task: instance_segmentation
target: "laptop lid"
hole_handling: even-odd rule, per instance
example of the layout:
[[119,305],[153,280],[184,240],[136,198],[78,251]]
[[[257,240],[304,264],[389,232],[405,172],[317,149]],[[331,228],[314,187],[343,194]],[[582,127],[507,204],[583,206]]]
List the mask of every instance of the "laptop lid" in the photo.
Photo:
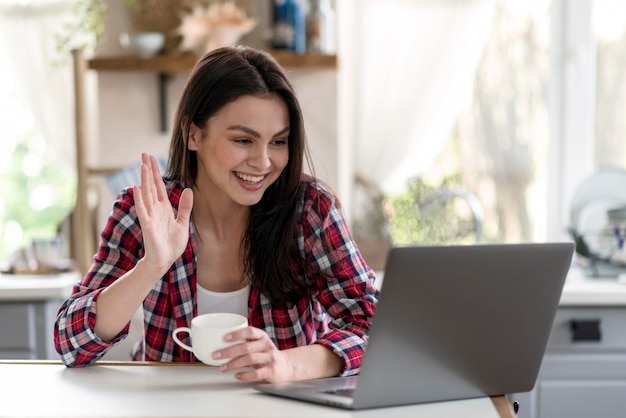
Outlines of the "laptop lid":
[[534,387],[574,250],[574,243],[488,244],[461,246],[425,246],[392,248],[388,256],[383,282],[366,350],[352,399],[340,402],[341,392],[329,396],[325,387],[319,388],[317,384],[341,383],[344,379],[335,378],[281,385],[259,385],[257,389],[275,394],[355,409],[400,405],[524,392]]

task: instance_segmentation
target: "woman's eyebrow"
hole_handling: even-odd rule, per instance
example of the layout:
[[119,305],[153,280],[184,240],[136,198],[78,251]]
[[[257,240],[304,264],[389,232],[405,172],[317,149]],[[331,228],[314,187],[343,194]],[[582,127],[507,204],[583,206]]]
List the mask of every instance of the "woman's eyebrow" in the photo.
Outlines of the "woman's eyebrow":
[[226,129],[231,130],[241,131],[255,137],[259,137],[262,135],[256,131],[252,129],[242,125],[231,125]]
[[[232,125],[227,128],[229,130],[235,130],[244,132],[250,135],[258,138],[261,137],[260,133],[248,127],[241,125]],[[279,131],[280,132],[275,133],[273,137],[276,137],[288,132],[289,132],[290,129],[288,125],[286,127]]]
[[281,130],[275,134],[274,133],[274,137],[277,137],[289,132],[291,127],[287,126]]

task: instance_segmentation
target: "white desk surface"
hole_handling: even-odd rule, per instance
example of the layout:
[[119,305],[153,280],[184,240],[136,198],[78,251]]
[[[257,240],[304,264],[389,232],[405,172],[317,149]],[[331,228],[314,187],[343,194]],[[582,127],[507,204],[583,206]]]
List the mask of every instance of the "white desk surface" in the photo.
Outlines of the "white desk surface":
[[2,361],[0,365],[0,417],[237,417],[336,417],[431,417],[496,418],[500,417],[491,398],[484,398],[389,408],[364,410],[356,412],[275,397],[256,392],[250,383],[237,382],[230,374],[222,374],[218,368],[201,365],[150,363],[104,363],[80,369],[69,369],[57,362]]

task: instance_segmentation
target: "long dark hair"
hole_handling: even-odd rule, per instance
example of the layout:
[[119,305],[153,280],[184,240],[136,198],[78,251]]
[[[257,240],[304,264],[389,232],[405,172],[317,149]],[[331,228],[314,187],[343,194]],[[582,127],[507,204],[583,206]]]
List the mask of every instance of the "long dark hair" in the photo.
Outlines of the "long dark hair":
[[191,123],[203,130],[209,118],[227,104],[244,95],[263,97],[274,94],[282,99],[288,108],[290,132],[288,142],[289,158],[286,166],[276,182],[267,189],[260,202],[251,207],[250,215],[242,243],[243,267],[244,273],[258,289],[274,302],[294,302],[306,293],[305,285],[294,280],[296,269],[306,269],[302,257],[298,252],[294,239],[298,220],[296,214],[297,203],[302,185],[304,159],[312,170],[312,165],[307,146],[301,109],[291,84],[282,68],[272,56],[265,52],[242,46],[215,49],[203,56],[194,67],[183,91],[176,116],[170,149],[166,179],[178,182],[186,187],[193,186],[197,173],[198,165],[196,153],[187,147]]

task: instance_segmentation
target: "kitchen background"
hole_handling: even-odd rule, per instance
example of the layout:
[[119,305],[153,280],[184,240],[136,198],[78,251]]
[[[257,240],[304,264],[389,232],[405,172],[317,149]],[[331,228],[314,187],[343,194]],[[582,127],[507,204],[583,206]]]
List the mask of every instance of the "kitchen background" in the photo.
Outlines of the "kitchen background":
[[[380,269],[387,245],[421,242],[529,241],[570,238],[572,200],[579,185],[601,167],[623,168],[625,159],[624,122],[620,112],[624,97],[622,56],[626,13],[620,1],[598,0],[445,0],[345,0],[329,2],[336,19],[336,63],[329,66],[291,66],[287,69],[301,99],[317,174],[339,194],[365,255]],[[72,58],[60,56],[58,45],[59,21],[75,14],[70,0],[16,1],[4,2],[0,9],[3,60],[2,95],[2,192],[0,204],[0,258],[7,260],[16,248],[50,238],[74,206],[76,177]],[[169,127],[161,131],[159,77],[148,71],[88,71],[85,78],[85,142],[87,166],[98,169],[122,168],[136,165],[141,150],[165,157],[169,140]],[[120,34],[136,31],[131,13],[123,0],[102,0],[108,10],[95,57],[113,57],[129,53],[119,42]],[[273,9],[270,0],[246,1],[257,25],[241,41],[261,48],[271,48]],[[102,175],[88,178],[93,187],[89,201],[95,212],[95,232],[104,221],[115,193]],[[179,71],[165,81],[166,124],[170,122],[188,72]],[[592,227],[602,231],[608,221],[603,213]],[[299,0],[306,12],[310,2]]]
[[[560,417],[623,417],[626,394],[626,339],[623,331],[626,320],[626,254],[623,249],[626,196],[625,86],[626,4],[620,0],[334,0],[338,51],[322,59],[306,53],[286,67],[301,99],[316,171],[340,196],[362,251],[375,269],[382,269],[386,247],[408,243],[507,242],[571,239],[576,231],[579,253],[565,286],[536,387],[530,393],[510,395],[521,403],[519,418]],[[97,231],[109,211],[116,187],[109,184],[135,172],[141,150],[165,156],[170,135],[161,130],[159,76],[151,71],[73,71],[71,56],[60,54],[57,36],[66,18],[77,15],[72,5],[94,4],[92,0],[3,0],[0,4],[0,255],[4,268],[19,267],[23,273],[42,273],[42,268],[61,267],[70,235],[68,216],[75,206],[77,189],[76,132],[86,147],[86,166],[105,172],[89,176],[88,198],[92,227],[78,229],[81,248],[89,255],[89,230]],[[0,359],[57,358],[51,343],[52,324],[60,301],[66,296],[81,273],[0,275]],[[124,0],[102,0],[108,9],[96,55],[85,55],[101,65],[129,53],[119,42],[119,35],[136,30]],[[261,48],[269,45],[273,18],[271,0],[252,1],[257,26],[241,40]],[[165,80],[166,122],[170,123],[186,74],[180,70]],[[109,359],[127,359],[130,346],[141,332],[140,321],[132,321],[131,337],[107,355]],[[74,106],[76,79],[84,90],[84,103]],[[64,241],[55,239],[60,224]]]

